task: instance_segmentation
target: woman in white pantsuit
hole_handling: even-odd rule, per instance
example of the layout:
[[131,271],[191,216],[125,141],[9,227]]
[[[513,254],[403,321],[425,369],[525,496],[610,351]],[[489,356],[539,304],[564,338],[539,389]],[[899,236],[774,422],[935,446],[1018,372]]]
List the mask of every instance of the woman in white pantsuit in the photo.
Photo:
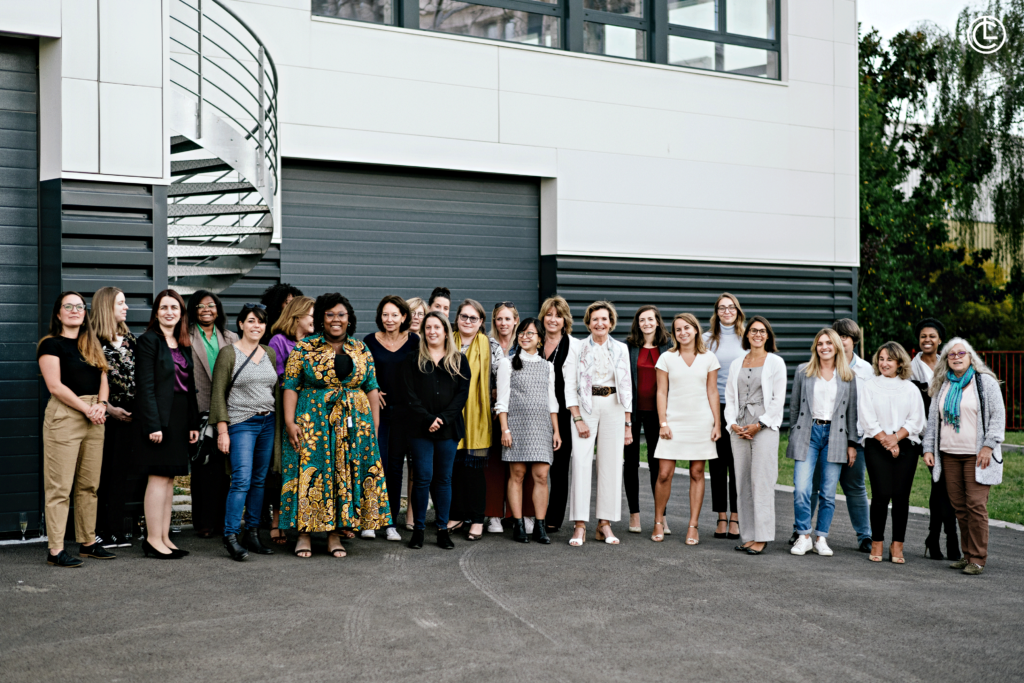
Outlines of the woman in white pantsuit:
[[574,425],[572,432],[573,447],[570,476],[570,517],[576,525],[569,545],[580,546],[584,543],[590,506],[592,466],[596,446],[597,472],[597,496],[595,513],[598,521],[595,539],[610,544],[618,544],[619,540],[613,535],[609,521],[620,521],[624,446],[632,443],[631,421],[632,393],[627,346],[609,337],[617,322],[617,314],[611,302],[599,301],[588,306],[584,315],[584,323],[592,334],[571,351],[563,366],[566,406],[571,412]]
[[736,470],[740,535],[743,542],[734,549],[752,555],[761,555],[769,541],[774,541],[775,529],[774,489],[778,476],[778,461],[779,431],[783,417],[787,377],[785,362],[778,356],[774,333],[767,319],[755,315],[746,327],[741,346],[747,353],[731,363],[726,390],[725,419],[729,429]]

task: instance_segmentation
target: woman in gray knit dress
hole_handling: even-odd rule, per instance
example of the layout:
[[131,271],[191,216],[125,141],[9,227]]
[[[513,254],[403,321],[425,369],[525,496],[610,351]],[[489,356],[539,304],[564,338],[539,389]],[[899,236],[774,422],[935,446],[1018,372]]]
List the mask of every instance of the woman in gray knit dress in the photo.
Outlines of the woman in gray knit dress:
[[524,543],[529,542],[522,517],[522,496],[523,480],[528,468],[532,470],[533,483],[533,501],[537,516],[532,539],[543,544],[551,544],[545,525],[548,497],[547,479],[554,452],[561,444],[557,418],[559,408],[555,392],[554,367],[538,352],[543,343],[543,326],[536,318],[527,318],[521,322],[516,331],[517,350],[511,358],[502,358],[497,367],[497,397],[495,408],[501,426],[502,461],[509,463],[510,471],[507,498],[514,520],[513,539]]

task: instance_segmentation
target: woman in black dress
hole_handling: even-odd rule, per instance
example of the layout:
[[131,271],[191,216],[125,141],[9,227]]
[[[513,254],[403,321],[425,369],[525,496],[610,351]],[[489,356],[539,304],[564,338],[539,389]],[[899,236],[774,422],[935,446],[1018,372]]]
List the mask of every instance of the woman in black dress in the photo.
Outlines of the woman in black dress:
[[137,390],[135,419],[139,420],[140,438],[139,457],[148,474],[144,506],[148,536],[143,544],[143,552],[158,559],[177,559],[189,554],[173,545],[169,537],[174,477],[188,474],[189,444],[198,441],[199,416],[193,370],[192,354],[186,351],[190,344],[184,301],[176,291],[167,288],[155,298],[147,331],[138,339],[135,377]]

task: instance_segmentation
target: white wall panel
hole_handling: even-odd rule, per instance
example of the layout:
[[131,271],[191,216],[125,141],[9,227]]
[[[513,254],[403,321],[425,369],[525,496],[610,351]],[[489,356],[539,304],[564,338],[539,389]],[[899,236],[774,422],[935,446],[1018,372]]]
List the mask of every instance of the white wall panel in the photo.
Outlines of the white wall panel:
[[791,81],[800,81],[831,85],[834,81],[834,67],[833,44],[831,40],[823,40],[791,35],[789,42],[789,73]]
[[99,91],[100,97],[100,172],[106,174],[161,178],[163,174],[163,157],[165,145],[163,122],[162,89],[107,83],[101,83]]
[[498,96],[495,90],[454,86],[404,79],[378,77],[314,69],[283,67],[278,69],[281,77],[281,122],[449,138],[498,142]]
[[835,214],[836,218],[856,219],[859,215],[857,194],[858,190],[857,181],[857,176],[846,175],[842,174],[835,174]]
[[163,87],[163,60],[162,13],[161,0],[99,0],[100,56],[100,80],[104,82],[157,87]]
[[64,78],[62,82],[61,107],[63,114],[61,118],[62,158],[62,170],[67,171],[98,173],[99,169],[99,85],[97,81]]
[[829,129],[833,129],[835,125],[835,87],[813,83],[791,82],[789,90],[789,103],[788,120],[791,125],[815,127]]
[[856,88],[858,84],[858,47],[854,44],[836,42],[834,46],[834,66],[835,70],[834,81],[836,86],[851,88]]
[[89,79],[98,80],[98,9],[97,0],[64,0],[62,8],[62,75],[67,78]]
[[62,29],[61,20],[61,0],[0,0],[0,32],[32,36],[60,37]]
[[835,162],[834,171],[841,174],[854,175],[858,175],[858,147],[859,143],[857,133],[852,131],[844,131],[834,130],[835,142]]
[[[833,38],[837,43],[857,44],[857,32],[856,3],[852,0],[833,0],[833,19],[834,23]],[[814,0],[826,4],[828,0]]]
[[433,34],[367,30],[363,28],[335,22],[311,21],[310,63],[319,68],[330,65],[333,70],[370,75],[481,88],[498,89],[498,47],[494,45],[451,40]]
[[827,0],[788,0],[788,18],[789,34],[818,39],[832,40],[833,32],[833,10],[832,3]]
[[859,225],[857,220],[853,219],[837,218],[835,222],[835,258],[837,262],[854,265],[859,265]]
[[[304,10],[268,2],[227,2],[228,6],[240,16],[266,45],[279,69],[282,65],[303,66],[309,65],[311,21],[310,2],[307,1]],[[193,0],[189,4],[195,4]]]
[[858,93],[857,89],[836,86],[834,90],[834,98],[835,126],[837,130],[855,131],[859,130],[858,122],[859,118],[858,99]]
[[780,156],[786,168],[820,173],[831,174],[835,171],[834,150],[834,131],[826,129],[797,126],[788,126],[786,130],[785,149],[780,152]]

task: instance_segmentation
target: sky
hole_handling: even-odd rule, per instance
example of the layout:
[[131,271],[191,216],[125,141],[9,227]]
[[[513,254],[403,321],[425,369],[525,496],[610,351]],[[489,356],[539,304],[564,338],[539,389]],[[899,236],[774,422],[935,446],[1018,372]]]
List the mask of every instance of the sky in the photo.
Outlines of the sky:
[[889,39],[901,31],[912,27],[923,21],[930,21],[949,31],[954,31],[959,12],[966,6],[978,7],[987,4],[978,0],[857,0],[858,20],[861,24],[862,33],[866,33],[871,27],[877,28],[885,39]]

